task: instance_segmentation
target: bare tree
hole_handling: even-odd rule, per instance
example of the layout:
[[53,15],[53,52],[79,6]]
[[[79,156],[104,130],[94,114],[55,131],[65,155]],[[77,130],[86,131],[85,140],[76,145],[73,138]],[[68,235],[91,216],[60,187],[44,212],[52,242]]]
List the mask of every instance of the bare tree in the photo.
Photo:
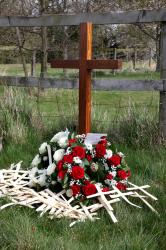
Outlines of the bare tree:
[[[47,53],[48,48],[46,47],[48,47],[47,42],[48,44],[47,39],[47,27],[41,27],[41,31],[42,43],[42,51],[41,55],[42,53],[41,62],[41,70],[40,77],[45,78],[47,75],[47,61],[48,51]],[[42,16],[45,12],[47,8],[47,0],[40,0],[40,13]]]

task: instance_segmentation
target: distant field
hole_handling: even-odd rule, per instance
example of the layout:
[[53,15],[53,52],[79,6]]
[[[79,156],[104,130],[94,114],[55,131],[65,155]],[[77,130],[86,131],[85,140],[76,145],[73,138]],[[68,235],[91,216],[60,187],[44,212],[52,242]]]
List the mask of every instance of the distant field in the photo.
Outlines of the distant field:
[[[154,66],[150,69],[147,65],[147,63],[138,63],[138,64],[135,71],[132,70],[132,66],[131,62],[127,63],[123,63],[123,67],[122,71],[116,72],[114,76],[111,70],[99,71],[94,71],[93,73],[93,77],[96,78],[100,78],[119,79],[159,79],[159,73],[154,72]],[[0,64],[0,75],[6,76],[4,75],[22,76],[24,75],[22,65],[20,64]],[[64,74],[62,69],[51,69],[48,63],[48,77],[63,78],[64,78]],[[74,78],[78,77],[78,71],[76,70],[67,70],[69,79],[70,78]],[[36,63],[36,76],[39,76],[40,72],[40,65]],[[27,68],[30,76],[30,64],[27,64]]]

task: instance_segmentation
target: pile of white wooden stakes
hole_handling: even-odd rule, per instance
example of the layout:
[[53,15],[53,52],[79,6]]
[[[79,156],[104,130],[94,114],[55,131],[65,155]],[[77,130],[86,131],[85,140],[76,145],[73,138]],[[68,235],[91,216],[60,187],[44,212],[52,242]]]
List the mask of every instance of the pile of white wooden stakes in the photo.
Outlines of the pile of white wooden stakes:
[[129,182],[129,186],[126,191],[121,192],[120,190],[113,186],[113,190],[106,192],[102,192],[98,184],[96,184],[97,192],[96,194],[88,196],[87,198],[92,199],[92,205],[86,206],[80,202],[76,202],[73,197],[67,200],[64,195],[67,192],[64,190],[58,193],[54,193],[48,189],[38,192],[28,186],[29,180],[29,171],[21,169],[21,162],[15,165],[13,163],[9,169],[4,169],[0,170],[0,198],[5,197],[9,198],[10,202],[7,204],[1,206],[0,210],[4,209],[10,206],[17,205],[25,206],[34,209],[38,212],[40,212],[40,216],[43,216],[46,212],[50,219],[56,218],[67,217],[75,220],[69,225],[72,226],[78,222],[84,221],[89,218],[92,222],[93,221],[100,218],[97,217],[97,211],[104,207],[107,212],[111,218],[114,223],[119,222],[115,216],[112,204],[119,202],[123,200],[129,204],[138,208],[142,208],[141,207],[131,202],[127,197],[132,197],[141,199],[153,212],[157,213],[157,211],[151,206],[147,200],[148,197],[154,200],[158,199],[145,190],[150,187],[149,185],[139,186]]

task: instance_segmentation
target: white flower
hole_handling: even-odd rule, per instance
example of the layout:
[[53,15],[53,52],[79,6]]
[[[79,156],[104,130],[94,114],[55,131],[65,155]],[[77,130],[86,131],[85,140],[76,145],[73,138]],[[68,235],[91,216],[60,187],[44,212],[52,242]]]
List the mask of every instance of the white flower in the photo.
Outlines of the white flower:
[[65,151],[64,149],[60,149],[56,151],[55,152],[53,156],[53,159],[57,162],[63,159],[63,158]]
[[98,168],[98,164],[93,162],[90,167],[92,171],[93,172],[97,172]]
[[67,146],[68,142],[68,136],[63,136],[65,137],[61,137],[57,142],[58,143],[60,147],[65,148]]
[[116,185],[117,181],[115,180],[111,180],[111,185],[114,186]]
[[56,147],[52,147],[52,151],[56,152],[54,151],[56,151]]
[[54,136],[51,140],[51,142],[58,142],[62,137],[66,137],[68,139],[69,132],[66,128],[66,131],[62,131],[54,135]]
[[51,175],[55,170],[56,166],[55,163],[53,163],[49,165],[47,169],[47,175]]
[[109,168],[108,164],[104,162],[104,167],[106,171],[110,169]]
[[76,135],[76,138],[85,138],[87,136],[84,134],[80,135]]
[[45,155],[43,158],[43,161],[47,161],[48,159],[47,155],[46,157]]
[[37,166],[41,163],[41,159],[39,155],[40,154],[36,155],[31,164],[32,167],[36,167]]
[[116,176],[117,172],[115,171],[110,171],[109,174],[111,174],[114,178]]
[[126,156],[121,152],[116,153],[121,157],[124,158]]
[[76,182],[72,180],[71,182],[70,180],[70,186],[74,185],[75,183]]
[[45,169],[38,169],[37,173],[38,171],[38,174],[46,174],[47,170]]
[[30,178],[34,177],[36,173],[38,170],[38,168],[37,167],[33,167],[29,172],[29,176]]
[[108,179],[104,181],[107,185],[111,187],[116,185],[117,181],[115,180],[108,180]]
[[93,148],[92,144],[90,143],[85,143],[86,148],[91,151]]
[[68,147],[66,150],[66,155],[69,155],[72,151],[71,147]]
[[45,142],[41,144],[39,148],[39,152],[40,154],[44,154],[47,150],[47,142]]
[[78,157],[74,157],[73,160],[75,163],[80,164],[82,163],[82,160]]
[[107,159],[111,158],[113,154],[112,150],[106,150],[106,156],[105,154],[104,158]]
[[51,184],[54,185],[56,184],[56,181],[52,181]]
[[40,175],[40,176],[38,180],[38,183],[41,187],[46,186],[47,182],[46,184],[46,176],[47,175],[44,174]]
[[37,183],[37,182],[33,180],[35,179],[31,179],[28,184],[29,187],[36,187]]
[[71,197],[73,196],[73,192],[72,189],[68,189],[66,192],[66,196],[70,198]]
[[105,184],[106,184],[110,186],[110,180],[106,179],[105,181],[104,179]]

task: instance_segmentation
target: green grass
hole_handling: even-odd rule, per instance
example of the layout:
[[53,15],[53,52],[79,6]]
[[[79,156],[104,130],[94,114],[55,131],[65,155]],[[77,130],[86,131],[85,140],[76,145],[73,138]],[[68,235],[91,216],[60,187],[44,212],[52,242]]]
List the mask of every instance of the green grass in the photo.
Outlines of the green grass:
[[[146,79],[159,79],[159,73],[155,72],[153,67],[153,69],[148,68],[146,64],[142,63],[138,63],[138,67],[135,72],[132,70],[132,66],[130,62],[128,63],[123,63],[123,67],[121,71],[117,71],[114,76],[112,70],[102,70],[104,71],[99,70],[93,71],[93,77],[96,78],[118,79],[133,79],[137,80]],[[24,76],[23,68],[21,64],[0,64],[0,74],[6,76],[4,75],[17,76]],[[50,68],[50,66],[48,63],[48,77],[53,77],[58,79],[63,78],[64,78],[64,74],[63,69],[58,69]],[[78,70],[68,69],[70,70],[67,70],[68,74],[68,78],[77,78],[78,76]],[[36,76],[40,76],[40,64],[36,64]],[[30,76],[31,69],[30,71],[30,64],[27,64],[27,68]]]
[[[66,219],[55,219],[52,221],[46,217],[40,218],[32,209],[15,207],[6,209],[0,212],[0,220],[1,224],[0,231],[0,235],[1,249],[20,250],[41,249],[45,250],[60,249],[86,249],[90,250],[103,249],[119,250],[123,249],[132,250],[138,250],[145,249],[150,250],[165,249],[164,237],[165,219],[165,200],[164,179],[165,171],[166,151],[164,147],[154,147],[150,149],[140,149],[134,150],[125,146],[119,145],[118,148],[126,154],[126,158],[132,171],[131,181],[138,184],[150,184],[152,193],[158,197],[159,201],[152,203],[161,215],[159,217],[153,213],[143,205],[143,209],[138,209],[130,206],[124,202],[114,205],[116,215],[119,221],[117,224],[113,224],[108,216],[104,211],[100,213],[101,220],[92,223],[88,221],[76,225],[70,229],[69,226],[70,220]],[[32,133],[27,142],[23,145],[13,145],[9,143],[1,154],[0,161],[0,166],[7,167],[9,163],[18,161],[23,158],[26,167],[37,150],[37,144],[43,140]],[[5,203],[1,199],[0,204]]]
[[[93,91],[93,103],[97,104],[102,103],[102,106],[94,105],[92,114],[93,120],[101,120],[93,124],[93,131],[108,131],[111,138],[116,138],[115,131],[117,124],[115,123],[114,130],[111,122],[106,122],[112,120],[116,122],[116,117],[125,119],[121,123],[122,129],[116,133],[124,132],[118,138],[122,139],[118,146],[119,151],[124,152],[128,163],[132,172],[131,182],[138,184],[150,184],[151,187],[149,191],[158,197],[158,202],[152,202],[152,204],[158,211],[161,216],[158,217],[143,205],[143,209],[138,209],[130,206],[124,202],[114,205],[116,215],[119,221],[115,226],[112,222],[109,217],[104,211],[100,213],[101,219],[93,223],[88,221],[81,223],[70,229],[69,226],[71,220],[61,219],[51,221],[47,217],[39,218],[39,215],[32,210],[27,208],[13,207],[0,211],[0,249],[19,250],[35,250],[39,249],[43,250],[62,249],[66,250],[70,249],[75,250],[79,249],[86,250],[96,249],[127,250],[165,250],[165,244],[164,232],[165,228],[165,190],[164,183],[165,173],[166,151],[165,146],[149,143],[148,140],[153,137],[156,130],[153,119],[158,112],[159,94],[156,92],[143,92]],[[7,168],[11,163],[23,160],[23,166],[28,167],[38,148],[41,142],[49,140],[56,131],[64,128],[69,125],[70,118],[64,118],[68,115],[72,115],[76,120],[78,111],[77,100],[77,90],[49,90],[41,93],[39,100],[38,107],[41,113],[45,115],[60,115],[60,118],[56,118],[46,117],[44,121],[44,129],[29,127],[27,135],[21,144],[19,141],[14,142],[8,137],[4,149],[0,154],[0,168]],[[36,107],[36,89],[33,94],[26,102],[31,107]],[[129,105],[133,112],[129,112],[128,107],[121,109],[120,107]],[[12,95],[14,101],[19,91]],[[0,200],[0,204],[4,204],[5,200]],[[1,96],[4,89],[0,88]]]

